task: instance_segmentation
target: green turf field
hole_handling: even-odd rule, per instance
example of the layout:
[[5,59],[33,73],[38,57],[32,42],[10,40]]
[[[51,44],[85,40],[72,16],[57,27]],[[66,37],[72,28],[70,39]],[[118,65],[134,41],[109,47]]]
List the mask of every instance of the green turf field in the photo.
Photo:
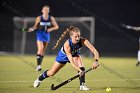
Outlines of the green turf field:
[[[140,93],[140,67],[136,67],[135,65],[137,60],[136,58],[120,58],[110,57],[112,58],[106,57],[101,57],[100,60],[101,65],[95,70],[89,71],[86,75],[86,85],[91,89],[88,91],[79,91],[79,83],[78,79],[75,79],[75,80],[60,88],[58,90],[52,91],[50,89],[51,84],[55,84],[56,85],[78,73],[75,71],[69,63],[63,68],[54,76],[50,78],[44,80],[41,84],[39,88],[33,88],[33,83],[37,76],[41,74],[43,72],[37,72],[35,71],[36,61],[36,56],[28,56],[4,55],[0,55],[0,93],[107,93],[105,90],[107,87],[111,87],[112,91],[108,93]],[[43,62],[42,66],[43,70],[48,69],[51,67],[56,57],[52,56],[46,56],[43,61]],[[83,61],[87,69],[91,67],[92,63],[91,58],[89,58],[83,57]]]

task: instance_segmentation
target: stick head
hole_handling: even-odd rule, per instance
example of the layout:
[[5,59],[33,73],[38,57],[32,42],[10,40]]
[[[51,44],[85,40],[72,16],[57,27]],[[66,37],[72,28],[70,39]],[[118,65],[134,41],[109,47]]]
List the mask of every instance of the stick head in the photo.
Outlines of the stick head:
[[23,32],[27,32],[28,30],[28,28],[22,28],[21,31]]
[[57,90],[54,88],[54,84],[51,85],[51,90]]

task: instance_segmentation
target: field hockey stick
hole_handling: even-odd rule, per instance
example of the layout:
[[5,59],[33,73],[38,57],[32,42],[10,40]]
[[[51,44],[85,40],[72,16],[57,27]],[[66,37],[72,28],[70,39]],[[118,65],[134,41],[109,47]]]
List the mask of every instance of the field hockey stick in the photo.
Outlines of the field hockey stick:
[[36,29],[30,28],[32,30],[29,30],[29,28],[22,28],[21,30],[20,28],[20,31],[25,32],[32,32],[38,30]]
[[20,31],[24,32],[28,32],[28,28],[24,28],[20,29]]
[[[53,83],[51,86],[51,90],[55,90],[67,84],[68,83],[69,83],[80,76],[80,74],[78,74],[72,77],[67,80],[66,80],[59,84],[55,86],[54,85]],[[89,70],[84,71],[84,73],[82,74],[84,74],[92,70],[92,68],[87,69]]]

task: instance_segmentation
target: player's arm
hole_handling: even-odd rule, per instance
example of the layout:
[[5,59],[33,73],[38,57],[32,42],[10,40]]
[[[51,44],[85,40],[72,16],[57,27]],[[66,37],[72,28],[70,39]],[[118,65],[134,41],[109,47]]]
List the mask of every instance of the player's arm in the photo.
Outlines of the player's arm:
[[74,64],[74,61],[71,53],[69,52],[71,51],[68,40],[64,43],[64,49],[67,56],[72,66],[77,70],[81,72],[82,72],[82,70]]
[[87,39],[83,38],[82,41],[84,45],[90,49],[90,50],[94,55],[94,60],[98,60],[99,58],[99,54],[97,50],[95,48]]
[[120,25],[128,29],[130,29],[136,31],[140,31],[140,27],[137,27],[124,24],[122,24]]
[[54,17],[52,15],[51,18],[52,27],[51,27],[46,31],[50,32],[54,30],[60,29],[59,28],[59,27]]
[[136,31],[140,31],[140,27],[134,27],[132,28]]
[[140,27],[136,27],[127,25],[126,27],[127,29],[131,29],[136,31],[140,31]]
[[82,37],[82,42],[86,47],[90,49],[90,50],[94,55],[94,60],[92,61],[94,61],[93,65],[93,69],[96,69],[99,65],[98,61],[99,59],[99,54],[97,50],[95,48],[87,39],[83,38]]
[[35,22],[34,26],[29,28],[27,31],[28,32],[32,32],[36,30],[37,28],[37,26],[40,21],[40,16],[38,16],[35,21]]

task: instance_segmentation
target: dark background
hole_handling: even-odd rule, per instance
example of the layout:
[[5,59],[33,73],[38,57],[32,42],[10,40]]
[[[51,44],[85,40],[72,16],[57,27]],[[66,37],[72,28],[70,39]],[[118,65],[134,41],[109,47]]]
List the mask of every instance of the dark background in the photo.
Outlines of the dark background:
[[[98,50],[99,51],[101,56],[137,56],[138,44],[138,36],[139,38],[138,32],[136,32],[132,30],[128,30],[120,26],[120,23],[125,23],[134,26],[140,26],[140,0],[1,0],[0,3],[0,51],[4,51],[13,52],[13,37],[14,39],[13,30],[13,18],[14,16],[25,17],[23,16],[31,17],[35,17],[41,14],[41,9],[43,5],[49,5],[51,10],[50,14],[54,16],[55,17],[81,17],[86,16],[95,17],[95,45],[94,45]],[[78,6],[79,6],[89,11],[91,12],[84,11],[84,10],[79,8]]]

